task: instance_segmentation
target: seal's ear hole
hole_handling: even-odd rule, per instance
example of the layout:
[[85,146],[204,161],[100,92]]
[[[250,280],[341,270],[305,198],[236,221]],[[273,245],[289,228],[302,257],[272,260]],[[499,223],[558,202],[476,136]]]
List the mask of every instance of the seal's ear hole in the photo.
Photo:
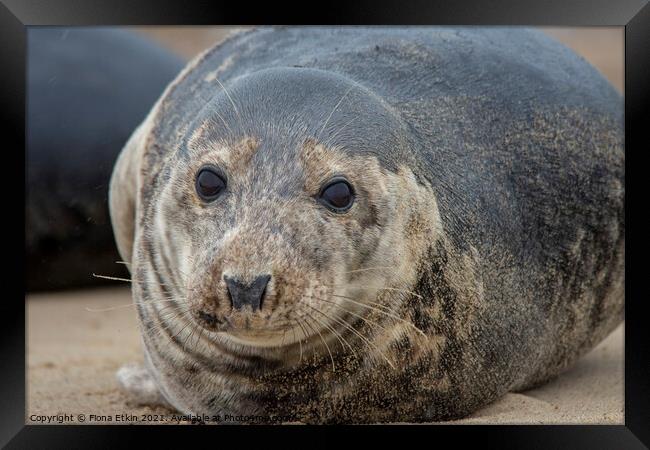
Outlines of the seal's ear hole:
[[333,211],[341,213],[350,209],[354,201],[354,190],[350,183],[345,179],[341,177],[337,177],[325,184],[318,196],[318,201]]
[[225,177],[216,167],[210,166],[203,166],[197,173],[195,185],[196,191],[199,197],[204,201],[209,202],[213,201],[221,195],[226,190],[226,181]]

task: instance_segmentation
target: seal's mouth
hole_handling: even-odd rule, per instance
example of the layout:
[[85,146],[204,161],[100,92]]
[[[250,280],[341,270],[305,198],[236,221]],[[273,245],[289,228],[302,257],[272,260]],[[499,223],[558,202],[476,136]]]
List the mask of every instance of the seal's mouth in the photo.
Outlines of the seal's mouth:
[[200,310],[192,312],[192,317],[197,324],[210,331],[217,332],[225,332],[242,336],[248,335],[253,336],[277,334],[278,330],[282,331],[278,327],[271,324],[268,317],[252,311],[232,311],[227,314],[222,314]]
[[249,311],[245,313],[238,312],[224,315],[200,310],[192,312],[191,316],[195,323],[204,329],[230,339],[239,344],[255,347],[278,347],[291,344],[290,340],[287,336],[287,331],[284,327],[279,327]]

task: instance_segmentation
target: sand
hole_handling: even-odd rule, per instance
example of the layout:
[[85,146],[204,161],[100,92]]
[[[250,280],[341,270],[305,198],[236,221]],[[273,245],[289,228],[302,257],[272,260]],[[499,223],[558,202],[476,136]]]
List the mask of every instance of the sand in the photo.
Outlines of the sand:
[[[68,414],[60,422],[80,424],[79,414],[83,414],[83,424],[97,424],[142,423],[139,419],[144,415],[164,415],[167,420],[146,423],[172,423],[173,412],[161,407],[153,408],[133,405],[118,388],[114,372],[125,363],[142,360],[141,342],[134,308],[130,304],[130,291],[125,288],[104,288],[102,289],[60,293],[32,294],[27,296],[27,423],[47,423],[47,419],[36,417]],[[519,394],[509,394],[485,408],[462,420],[449,423],[456,424],[624,424],[623,355],[623,324],[605,340],[563,375],[542,387]],[[116,307],[118,308],[101,312],[88,311]],[[58,423],[55,417],[50,423]]]

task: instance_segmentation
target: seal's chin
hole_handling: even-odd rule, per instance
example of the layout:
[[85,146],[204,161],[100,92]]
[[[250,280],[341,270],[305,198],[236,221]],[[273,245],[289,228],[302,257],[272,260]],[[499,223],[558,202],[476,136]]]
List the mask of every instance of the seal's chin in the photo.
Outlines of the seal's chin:
[[287,344],[287,340],[284,339],[284,333],[273,330],[252,330],[254,329],[242,330],[232,329],[224,333],[231,340],[239,344],[254,347],[280,347]]

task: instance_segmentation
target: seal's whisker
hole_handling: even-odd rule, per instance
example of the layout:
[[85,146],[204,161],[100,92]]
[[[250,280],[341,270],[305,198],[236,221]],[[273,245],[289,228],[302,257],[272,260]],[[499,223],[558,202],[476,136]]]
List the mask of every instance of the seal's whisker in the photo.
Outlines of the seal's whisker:
[[[185,313],[190,311],[190,308],[183,305],[173,304],[165,307],[161,309],[156,311],[160,317],[167,317],[168,314],[172,314],[178,312],[180,312]],[[172,310],[168,311],[166,311],[163,315],[162,313],[165,309],[169,309],[169,308],[173,308]]]
[[393,364],[382,351],[378,348],[357,330],[344,320],[333,316],[332,315],[332,319],[334,319],[348,329],[354,333],[367,344],[367,345],[376,350],[389,365],[393,369],[395,370],[395,366]]
[[307,334],[304,328],[300,319],[296,318],[295,317],[296,322],[300,327],[302,331],[303,335],[300,339],[299,341],[300,347],[300,359],[299,363],[301,363],[303,358],[303,349],[302,342],[307,335]]
[[243,120],[238,109],[229,93],[225,87],[217,77],[215,75],[215,79],[222,89],[227,96],[235,111],[238,117],[241,124],[242,126],[243,124]]
[[162,296],[161,295],[162,299],[156,300],[145,300],[137,303],[148,304],[163,303],[175,300],[186,300],[187,298],[183,296],[180,296],[170,295],[168,296]]
[[188,312],[190,311],[190,307],[188,305],[180,303],[172,303],[159,309],[157,308],[153,308],[155,313],[159,314],[166,310],[167,309],[172,308],[172,312],[175,311],[179,311]]
[[[373,348],[381,354],[381,355],[388,363],[394,370],[395,368],[385,354],[375,346],[364,336],[357,330],[353,327],[346,321],[341,318],[334,316],[330,316],[330,318],[338,322],[361,338],[364,343],[369,346]],[[311,297],[317,299],[317,297]],[[322,300],[324,299],[319,299]]]
[[[301,341],[297,341],[299,342],[300,350],[300,359],[299,363],[303,362],[302,361],[302,356],[303,352],[302,349],[302,345]],[[293,336],[294,342],[298,339],[296,339],[295,327],[290,328],[292,329]],[[297,319],[296,320],[297,322]]]
[[[393,310],[387,306],[380,303],[368,300],[366,300],[366,303],[382,309],[389,313],[393,313]],[[331,295],[336,297],[343,298],[351,300],[357,300],[355,298],[343,295],[342,294],[332,293]]]
[[335,133],[330,136],[325,144],[327,146],[331,145],[336,137],[349,125],[357,119],[357,117],[355,116],[338,129]]
[[[125,261],[115,261],[116,264],[126,265],[127,266],[131,266],[132,264],[132,263]],[[176,270],[182,274],[183,276],[187,276],[187,274],[185,272],[178,268],[174,269]],[[161,274],[159,273],[162,273],[152,268],[148,269],[152,271],[155,273]]]
[[141,302],[144,304],[162,302],[166,301],[179,300],[187,300],[187,297],[183,296],[171,295],[162,295],[159,297],[165,300],[157,300],[147,301]]
[[133,280],[124,278],[108,276],[95,274],[96,273],[92,273],[92,276],[98,278],[99,278],[116,281],[133,282],[131,281]]
[[178,289],[179,287],[174,284],[162,283],[158,281],[154,280],[150,280],[130,279],[118,277],[109,276],[92,273],[92,276],[98,278],[116,281],[120,281],[132,283],[136,282],[139,283],[148,283],[157,285],[170,286],[174,287]]
[[156,310],[159,314],[165,310],[167,309],[176,307],[179,304],[175,303],[170,304],[172,305],[163,306],[162,308]]
[[[368,290],[387,290],[406,293],[413,296],[417,297],[421,299],[424,299],[421,295],[409,290],[392,287],[384,287],[380,288],[376,287],[362,286],[364,287],[359,287],[359,289]],[[327,285],[330,287],[349,287],[346,285]]]
[[131,307],[136,305],[136,303],[131,303],[129,304],[117,305],[117,306],[102,308],[96,309],[87,307],[83,308],[88,312],[106,312],[124,308]]
[[232,130],[227,123],[223,117],[217,112],[219,111],[214,110],[213,112],[217,115],[224,125],[228,130],[231,135],[235,135],[234,134]]
[[323,298],[313,297],[311,298],[313,298],[333,305],[354,316],[371,325],[377,326],[378,327],[386,331],[387,331],[387,329],[381,325],[356,313],[345,308],[336,302],[331,301]]
[[167,288],[163,287],[163,290],[161,294],[156,294],[154,295],[166,298],[172,297],[183,298],[188,298],[184,295],[180,294],[175,294],[169,291]]
[[329,121],[334,113],[338,108],[345,98],[349,93],[355,86],[351,85],[341,97],[330,113],[326,120],[317,137],[317,139],[319,139],[326,127]]
[[[377,306],[373,306],[362,303],[362,306],[365,306],[372,309],[379,307],[382,310],[388,313],[392,313],[392,310],[388,307],[379,303],[374,302],[366,300],[369,304],[370,303]],[[357,302],[357,299],[349,296],[347,296],[340,294],[333,293],[329,295],[339,298],[347,299],[353,302]]]
[[188,311],[185,310],[173,310],[175,311],[170,311],[164,314],[159,314],[157,319],[161,320],[160,323],[152,327],[145,328],[145,332],[149,334],[161,331],[162,328],[168,324],[161,321],[164,320],[170,319],[172,320],[182,316],[182,315]]
[[205,330],[204,326],[203,328],[202,326],[201,329],[198,335],[197,340],[194,346],[194,349],[196,349],[201,341],[203,334]]
[[389,269],[394,269],[394,267],[382,266],[378,266],[376,267],[369,267],[352,270],[343,272],[341,272],[345,274],[354,273],[368,271],[372,270]]
[[196,350],[201,340],[203,332],[205,331],[205,329],[204,327],[200,327],[200,330],[197,336],[197,338],[193,347],[193,350]]
[[184,306],[188,312],[190,309],[188,305],[180,304],[176,302],[175,302],[163,307],[159,309],[158,308],[154,308],[157,313],[160,313],[166,310],[166,309],[173,308],[180,306]]
[[85,306],[85,310],[89,312],[104,312],[131,307],[138,305],[150,304],[155,303],[165,303],[174,301],[174,299],[165,299],[167,300],[162,300],[143,302],[134,302],[127,304],[118,305],[111,307],[101,308],[97,309],[86,307]]
[[332,296],[342,298],[355,304],[368,308],[392,318],[400,321],[412,327],[419,333],[424,337],[428,337],[423,331],[418,328],[411,322],[381,309],[359,302],[349,297],[343,296],[341,295],[331,294]]
[[[412,291],[407,290],[393,287],[384,287],[382,288],[377,288],[380,290],[387,290],[405,293],[409,294],[413,296],[421,299],[424,300],[424,297]],[[375,288],[371,288],[369,289],[373,289]]]
[[[166,320],[168,319],[173,320],[179,317],[183,314],[183,311],[171,311],[159,316],[159,320],[163,320],[162,319]],[[150,332],[158,331],[162,330],[162,328],[167,326],[169,324],[161,321],[160,323],[154,326],[147,328],[146,330]]]
[[[159,314],[159,319],[169,320],[173,320],[180,317],[184,314],[188,312],[188,310],[173,310],[175,311],[170,311],[164,314]],[[153,327],[147,329],[147,331],[160,331],[163,327],[169,324],[161,321],[162,322]],[[175,337],[184,329],[188,326],[190,322],[187,323],[174,337]]]
[[190,321],[189,323],[192,324],[190,331],[188,334],[188,335],[183,342],[183,348],[186,349],[187,349],[186,345],[191,336],[195,334],[199,326],[196,324]]
[[[349,342],[345,338],[345,337],[340,334],[335,328],[323,321],[319,321],[323,326],[327,328],[334,333],[337,338],[341,344],[342,349],[344,350],[344,344],[347,345],[350,350],[357,356],[358,356],[356,352]],[[306,303],[302,303],[306,306],[317,312],[322,315],[327,319],[333,320],[333,318],[327,314],[312,306]]]
[[[315,329],[315,330],[319,336],[322,342],[325,346],[328,352],[332,365],[332,369],[334,373],[336,369],[336,368],[333,356],[329,346],[323,337],[322,334],[318,328]],[[309,313],[305,312],[308,318],[315,321],[315,319]],[[306,318],[306,323],[313,331],[314,329]]]

